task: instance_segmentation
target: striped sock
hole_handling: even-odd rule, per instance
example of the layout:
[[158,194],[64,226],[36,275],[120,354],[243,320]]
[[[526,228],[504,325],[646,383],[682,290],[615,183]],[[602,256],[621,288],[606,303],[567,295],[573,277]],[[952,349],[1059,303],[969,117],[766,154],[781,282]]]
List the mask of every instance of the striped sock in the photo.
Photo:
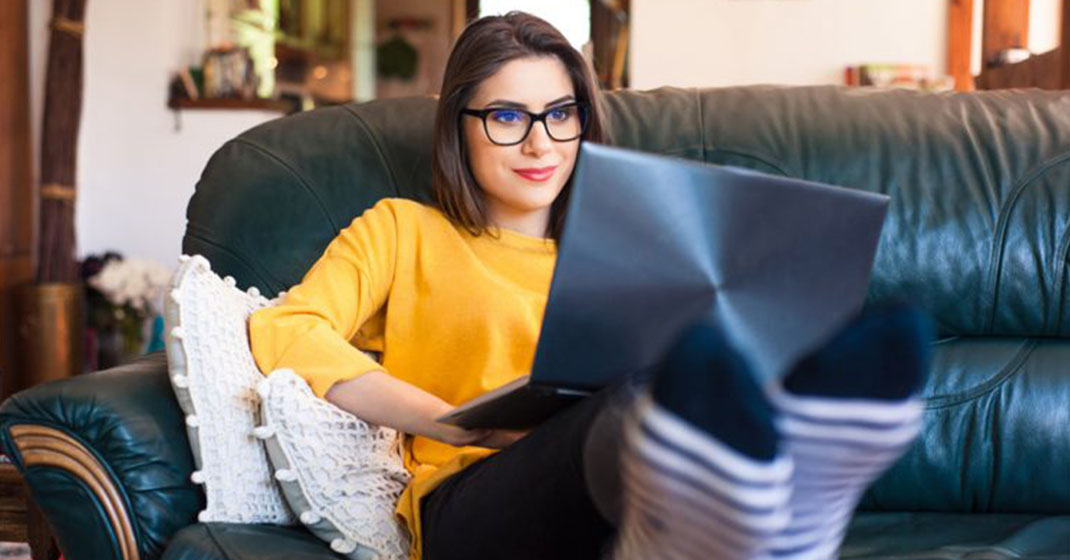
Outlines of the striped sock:
[[769,542],[788,524],[791,468],[790,460],[781,455],[770,461],[753,459],[725,445],[644,395],[639,400],[625,428],[626,446],[622,458],[622,479],[624,495],[624,511],[613,556],[614,560],[715,560],[737,560],[767,558]]
[[624,508],[614,552],[615,560],[696,560],[764,558],[771,539],[788,523],[791,465],[786,455],[778,454],[778,436],[773,420],[774,411],[741,356],[737,354],[717,327],[700,323],[687,330],[671,352],[665,368],[656,376],[649,394],[641,395],[625,422],[621,465]]
[[902,455],[921,429],[922,403],[916,396],[928,368],[928,344],[932,329],[926,318],[909,308],[897,307],[865,315],[843,330],[829,344],[802,360],[782,382],[776,381],[767,386],[768,399],[779,412],[776,423],[794,465],[794,491],[790,501],[792,516],[789,526],[774,539],[773,556],[795,560],[834,559],[852,514],[864,490]]
[[770,390],[770,399],[780,410],[778,424],[794,465],[794,489],[790,502],[792,513],[790,524],[773,540],[773,557],[797,560],[812,560],[835,558],[848,522],[864,490],[898,458],[915,438],[920,430],[922,406],[919,399],[914,398],[897,401],[827,398],[793,395],[774,384]]

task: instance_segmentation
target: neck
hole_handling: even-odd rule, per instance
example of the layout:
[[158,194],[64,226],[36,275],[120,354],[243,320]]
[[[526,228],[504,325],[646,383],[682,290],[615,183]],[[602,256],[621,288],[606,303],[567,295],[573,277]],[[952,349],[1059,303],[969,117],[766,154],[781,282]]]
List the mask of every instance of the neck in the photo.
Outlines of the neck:
[[550,208],[526,212],[520,212],[499,208],[492,208],[489,214],[492,225],[533,237],[546,237],[550,216]]

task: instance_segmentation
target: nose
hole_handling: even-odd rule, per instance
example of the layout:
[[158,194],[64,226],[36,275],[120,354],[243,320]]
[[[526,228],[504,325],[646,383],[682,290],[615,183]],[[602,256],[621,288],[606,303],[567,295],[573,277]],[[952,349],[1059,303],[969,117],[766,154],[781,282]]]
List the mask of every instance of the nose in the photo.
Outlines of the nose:
[[552,149],[552,140],[548,134],[544,123],[536,121],[533,125],[527,137],[522,144],[522,152],[533,157],[540,157]]

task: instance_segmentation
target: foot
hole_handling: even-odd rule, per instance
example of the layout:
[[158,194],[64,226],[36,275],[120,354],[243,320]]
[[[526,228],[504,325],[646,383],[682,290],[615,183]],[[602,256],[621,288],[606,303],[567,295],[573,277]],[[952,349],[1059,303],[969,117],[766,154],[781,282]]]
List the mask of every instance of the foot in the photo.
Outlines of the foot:
[[920,431],[922,408],[918,393],[928,369],[928,350],[932,330],[927,320],[917,312],[901,306],[865,315],[844,329],[827,345],[800,361],[781,383],[770,384],[769,398],[778,410],[778,426],[794,465],[791,524],[774,539],[773,551],[776,556],[800,560],[835,558],[848,522],[864,490],[901,456]]
[[771,539],[787,525],[791,466],[787,457],[777,454],[778,440],[771,407],[746,364],[714,326],[699,325],[688,330],[674,349],[664,370],[655,378],[651,393],[640,398],[626,428],[626,443],[622,456],[625,513],[619,528],[614,556],[617,560],[694,559],[743,559],[764,557]]

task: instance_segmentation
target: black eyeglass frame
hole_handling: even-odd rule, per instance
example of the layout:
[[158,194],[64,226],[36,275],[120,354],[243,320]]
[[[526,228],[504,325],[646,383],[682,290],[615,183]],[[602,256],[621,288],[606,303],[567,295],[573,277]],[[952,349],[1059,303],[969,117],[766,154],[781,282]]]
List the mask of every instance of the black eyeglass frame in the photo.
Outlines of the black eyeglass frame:
[[[542,122],[548,137],[552,140],[558,142],[569,142],[581,138],[587,130],[589,110],[589,104],[582,101],[574,101],[550,107],[539,113],[535,113],[522,109],[510,107],[494,107],[483,109],[473,109],[465,108],[461,110],[462,115],[474,116],[481,119],[486,137],[495,145],[504,146],[511,146],[519,144],[526,140],[536,122]],[[526,114],[530,120],[527,128],[522,136],[516,142],[503,143],[495,141],[490,134],[486,119],[488,115],[497,111],[514,111]],[[566,139],[557,139],[550,131],[546,118],[551,112],[574,106],[578,109],[581,123],[580,130],[576,136]]]

